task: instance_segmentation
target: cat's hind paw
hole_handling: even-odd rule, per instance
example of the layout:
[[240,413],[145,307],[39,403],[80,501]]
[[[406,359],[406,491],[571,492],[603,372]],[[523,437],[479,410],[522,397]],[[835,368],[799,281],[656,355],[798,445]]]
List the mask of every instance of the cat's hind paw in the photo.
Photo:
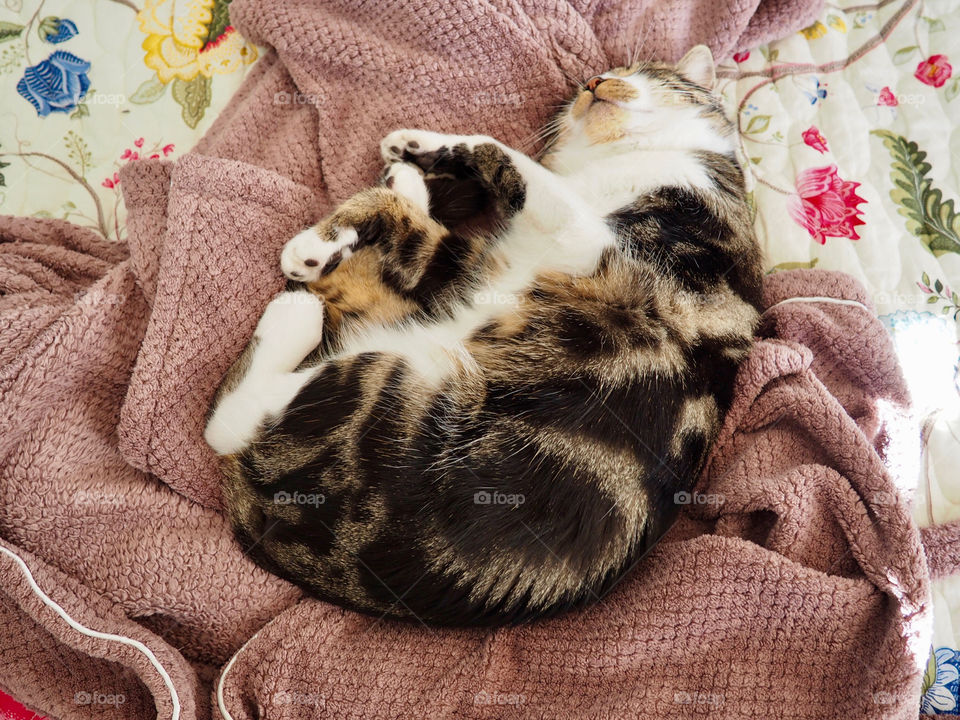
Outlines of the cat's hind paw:
[[342,261],[348,258],[358,246],[358,235],[356,229],[349,227],[334,229],[333,239],[324,239],[318,232],[317,228],[313,227],[303,231],[286,243],[281,254],[281,268],[285,276],[293,280],[308,283],[313,282],[326,273],[331,271]]
[[389,133],[381,142],[380,148],[382,158],[386,163],[405,162],[414,164],[428,172],[434,164],[451,146],[451,141],[455,141],[457,137],[425,130],[407,129],[401,129]]

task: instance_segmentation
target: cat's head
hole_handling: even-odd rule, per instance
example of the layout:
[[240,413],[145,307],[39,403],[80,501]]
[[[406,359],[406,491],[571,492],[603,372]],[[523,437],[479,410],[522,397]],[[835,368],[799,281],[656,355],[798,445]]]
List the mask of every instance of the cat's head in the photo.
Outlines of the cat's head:
[[732,138],[734,129],[724,113],[720,99],[713,91],[716,79],[713,57],[708,47],[701,45],[693,48],[675,65],[664,63],[636,63],[629,67],[616,68],[590,79],[556,120],[557,132],[543,161],[550,165],[549,157],[565,151],[577,153],[587,148],[598,150],[603,147],[613,152],[636,148],[714,149],[715,140]]

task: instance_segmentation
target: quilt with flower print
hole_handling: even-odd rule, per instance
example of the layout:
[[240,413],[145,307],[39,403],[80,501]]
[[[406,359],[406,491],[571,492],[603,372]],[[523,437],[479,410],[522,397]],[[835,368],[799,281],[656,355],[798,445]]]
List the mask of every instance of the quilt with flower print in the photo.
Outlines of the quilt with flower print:
[[[960,519],[960,384],[958,380],[957,322],[960,314],[960,66],[960,16],[957,0],[884,0],[872,3],[843,0],[828,4],[819,20],[800,32],[769,45],[740,52],[719,67],[722,92],[741,132],[741,150],[769,272],[804,266],[846,271],[867,286],[880,317],[893,336],[915,403],[915,418],[922,428],[922,457],[907,453],[898,460],[906,492],[914,492],[915,519],[921,527]],[[953,578],[933,582],[934,624],[921,713],[960,715],[960,580]],[[892,700],[881,694],[874,699],[879,705]]]
[[124,240],[124,213],[118,171],[122,164],[149,157],[169,157],[193,147],[228,101],[259,54],[256,47],[246,42],[229,23],[229,0],[0,0],[0,213],[60,218],[92,228],[109,240]]

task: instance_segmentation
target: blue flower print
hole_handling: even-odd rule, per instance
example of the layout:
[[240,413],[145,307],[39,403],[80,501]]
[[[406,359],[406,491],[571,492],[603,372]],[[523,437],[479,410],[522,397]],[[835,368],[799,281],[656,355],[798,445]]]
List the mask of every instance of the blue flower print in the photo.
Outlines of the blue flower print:
[[76,24],[71,20],[65,18],[61,19],[54,16],[50,16],[42,20],[38,29],[40,37],[45,41],[54,44],[58,44],[66,41],[78,34],[78,30]]
[[75,108],[91,85],[87,73],[90,69],[90,63],[62,50],[59,50],[50,55],[48,59],[27,68],[17,86],[17,92],[33,105],[40,116],[46,116],[53,112],[67,112]]
[[933,652],[932,665],[934,669],[932,674],[929,669],[924,681],[927,686],[921,698],[921,714],[954,714],[958,707],[958,687],[960,687],[960,653],[950,648],[942,647]]

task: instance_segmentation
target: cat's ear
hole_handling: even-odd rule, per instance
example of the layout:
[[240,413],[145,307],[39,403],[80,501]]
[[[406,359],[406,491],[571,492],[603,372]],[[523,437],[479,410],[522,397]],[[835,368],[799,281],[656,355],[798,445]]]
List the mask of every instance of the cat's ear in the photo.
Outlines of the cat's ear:
[[695,83],[711,90],[716,83],[715,65],[711,50],[706,45],[697,45],[687,52],[677,65],[678,72]]

